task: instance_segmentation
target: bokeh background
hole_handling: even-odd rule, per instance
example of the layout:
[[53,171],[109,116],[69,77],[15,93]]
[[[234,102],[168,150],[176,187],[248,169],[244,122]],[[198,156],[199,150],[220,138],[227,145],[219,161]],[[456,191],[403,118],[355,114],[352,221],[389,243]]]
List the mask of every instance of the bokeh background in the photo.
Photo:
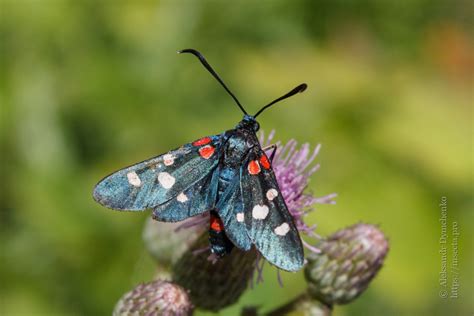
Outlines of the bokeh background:
[[[359,221],[379,224],[392,243],[385,266],[366,293],[352,304],[336,308],[334,315],[465,315],[473,313],[472,236],[472,72],[473,68],[472,9],[471,1],[409,0],[268,1],[56,1],[0,0],[1,203],[1,315],[108,315],[121,295],[140,282],[152,279],[154,268],[141,240],[142,226],[149,213],[119,213],[105,209],[92,201],[91,192],[96,182],[111,171],[155,155],[207,134],[215,134],[234,126],[242,115],[225,92],[191,55],[176,55],[176,50],[191,47],[201,50],[251,113],[301,82],[309,83],[308,91],[274,107],[259,118],[263,130],[277,129],[276,139],[323,144],[318,160],[322,168],[313,176],[309,189],[317,195],[338,192],[337,205],[320,205],[307,221],[319,224],[318,231],[322,236]],[[440,197],[448,197],[448,233],[454,220],[460,225],[459,256],[460,282],[459,299],[439,299],[440,245]],[[283,275],[285,287],[278,287],[275,270],[266,266],[265,282],[246,292],[237,305],[220,313],[235,316],[242,305],[257,304],[267,311],[305,290],[302,273]]]

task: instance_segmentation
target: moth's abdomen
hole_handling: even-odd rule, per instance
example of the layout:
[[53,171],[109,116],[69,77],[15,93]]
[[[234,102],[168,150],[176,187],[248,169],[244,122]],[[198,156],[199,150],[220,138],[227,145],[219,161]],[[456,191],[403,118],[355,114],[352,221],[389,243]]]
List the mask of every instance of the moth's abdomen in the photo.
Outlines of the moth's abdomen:
[[210,244],[212,252],[219,257],[222,257],[230,253],[234,246],[227,236],[224,229],[224,225],[222,221],[218,215],[215,211],[211,211],[210,214],[209,239]]

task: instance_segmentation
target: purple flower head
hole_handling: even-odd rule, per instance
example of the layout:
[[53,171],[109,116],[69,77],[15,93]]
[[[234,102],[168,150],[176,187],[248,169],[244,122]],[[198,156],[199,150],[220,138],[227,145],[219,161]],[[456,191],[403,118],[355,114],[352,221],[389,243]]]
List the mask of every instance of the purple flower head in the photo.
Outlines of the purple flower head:
[[[312,211],[315,204],[335,204],[334,198],[338,195],[334,193],[320,197],[316,197],[312,194],[305,191],[308,185],[311,175],[319,169],[320,165],[313,163],[321,147],[319,144],[311,151],[308,143],[302,144],[298,149],[296,140],[292,139],[283,145],[280,141],[273,143],[277,145],[277,150],[272,162],[272,166],[280,188],[283,197],[299,231],[311,237],[320,238],[314,231],[317,225],[310,226],[304,222],[305,216]],[[262,130],[259,138],[262,148],[264,148],[272,143],[276,131],[272,130],[266,139]],[[303,245],[315,253],[320,251],[303,240]],[[269,149],[266,154],[270,156],[273,149]]]

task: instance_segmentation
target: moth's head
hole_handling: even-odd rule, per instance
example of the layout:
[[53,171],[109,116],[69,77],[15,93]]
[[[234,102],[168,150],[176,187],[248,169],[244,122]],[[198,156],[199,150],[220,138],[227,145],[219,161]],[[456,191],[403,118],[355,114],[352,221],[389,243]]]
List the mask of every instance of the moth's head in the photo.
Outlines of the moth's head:
[[238,123],[237,128],[243,128],[248,130],[252,130],[256,132],[259,130],[260,126],[259,124],[254,117],[246,114],[240,122]]

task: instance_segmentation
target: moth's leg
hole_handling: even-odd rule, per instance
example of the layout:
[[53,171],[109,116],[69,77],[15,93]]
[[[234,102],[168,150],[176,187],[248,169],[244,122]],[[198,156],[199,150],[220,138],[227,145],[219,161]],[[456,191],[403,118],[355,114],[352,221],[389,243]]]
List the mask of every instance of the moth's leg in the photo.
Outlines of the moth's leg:
[[273,159],[275,155],[277,148],[277,144],[274,144],[267,146],[262,149],[265,153],[268,150],[273,149],[273,150],[270,156],[270,161],[273,162]]

